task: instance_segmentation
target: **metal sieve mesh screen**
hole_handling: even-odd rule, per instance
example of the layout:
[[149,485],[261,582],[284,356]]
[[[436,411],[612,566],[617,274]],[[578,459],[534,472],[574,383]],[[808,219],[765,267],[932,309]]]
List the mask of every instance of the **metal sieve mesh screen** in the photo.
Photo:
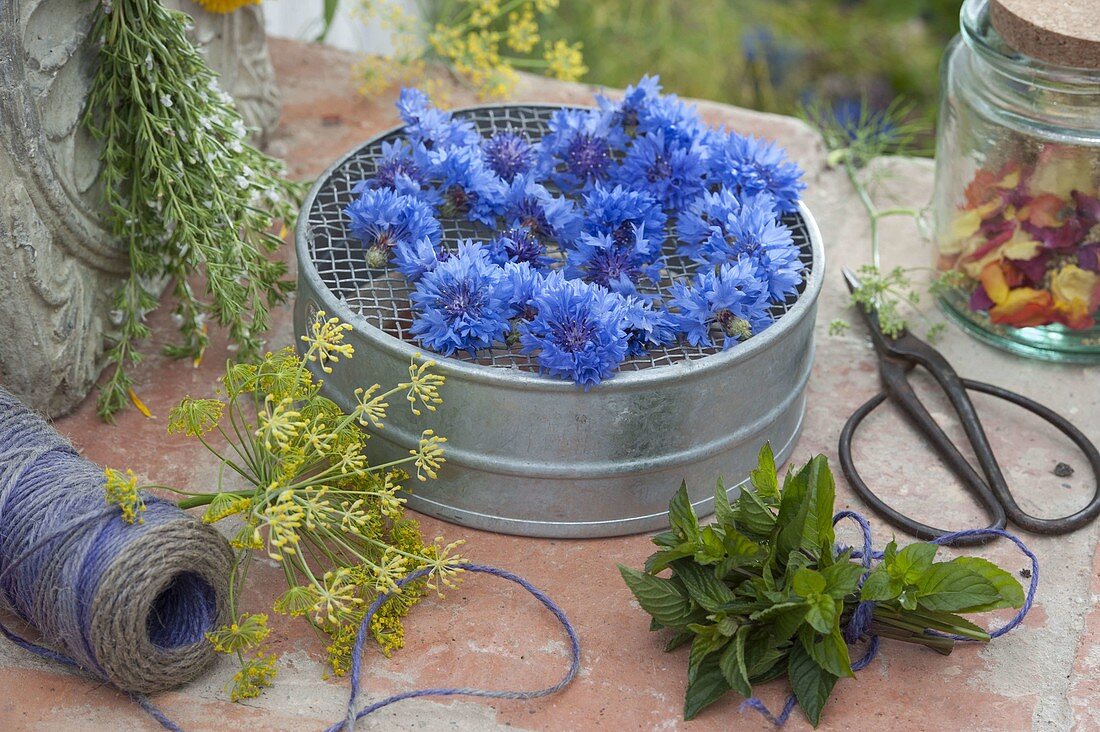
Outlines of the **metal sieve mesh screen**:
[[[306,215],[309,261],[299,265],[314,267],[321,280],[334,295],[373,326],[394,337],[411,343],[415,342],[409,332],[413,319],[409,298],[412,288],[395,268],[373,269],[366,265],[360,243],[350,235],[343,210],[354,198],[351,190],[356,183],[374,175],[382,144],[400,137],[400,131],[395,131],[366,143],[337,167],[320,186]],[[456,116],[470,119],[485,136],[504,129],[525,133],[533,143],[546,132],[548,119],[558,107],[551,105],[498,105],[455,111]],[[701,348],[684,345],[654,349],[641,357],[630,359],[621,366],[621,370],[636,370],[667,365],[716,353],[720,348]],[[803,266],[803,282],[797,294],[772,307],[772,313],[777,319],[786,313],[801,295],[812,266],[812,252],[807,228],[801,216],[789,213],[782,221],[791,229]],[[482,352],[476,359],[458,352],[453,357],[488,366],[538,371],[535,357],[500,348]],[[694,261],[675,254],[676,242],[670,238],[665,245],[667,267],[660,282],[642,290],[664,297],[674,280],[683,278],[694,270]],[[443,245],[453,249],[458,241],[466,239],[488,240],[494,233],[482,225],[462,220],[442,219]]]

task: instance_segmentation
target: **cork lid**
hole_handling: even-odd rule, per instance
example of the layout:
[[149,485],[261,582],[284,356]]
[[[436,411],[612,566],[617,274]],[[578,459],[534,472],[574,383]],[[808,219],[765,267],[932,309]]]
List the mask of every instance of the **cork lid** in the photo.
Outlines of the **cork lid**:
[[1007,44],[1023,54],[1060,66],[1089,69],[1100,69],[1100,0],[989,0],[991,23]]

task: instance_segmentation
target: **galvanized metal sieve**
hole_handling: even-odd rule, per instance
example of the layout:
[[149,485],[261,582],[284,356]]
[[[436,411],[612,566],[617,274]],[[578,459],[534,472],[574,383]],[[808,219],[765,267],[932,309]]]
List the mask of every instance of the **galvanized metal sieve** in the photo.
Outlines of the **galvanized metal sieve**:
[[[659,349],[625,363],[618,374],[586,393],[569,383],[540,375],[534,357],[499,348],[471,357],[438,358],[438,371],[446,375],[445,404],[425,423],[393,408],[386,426],[371,439],[371,460],[386,461],[407,455],[425,425],[448,437],[447,462],[438,480],[416,486],[409,505],[418,511],[473,527],[534,536],[593,537],[648,531],[665,525],[668,498],[684,479],[699,512],[709,512],[716,477],[725,475],[732,492],[749,473],[761,443],[770,440],[780,460],[788,456],[799,433],[804,409],[804,392],[813,359],[813,326],[824,261],[818,229],[804,206],[784,219],[800,248],[805,277],[797,295],[774,307],[775,324],[731,350],[682,346]],[[352,324],[357,358],[323,377],[326,395],[348,410],[356,387],[407,381],[409,359],[420,350],[409,335],[413,317],[408,298],[411,288],[396,269],[371,269],[365,262],[360,244],[350,236],[343,210],[353,199],[352,186],[373,175],[383,144],[401,135],[400,127],[363,144],[325,171],[304,203],[295,239],[299,263],[299,291],[295,313],[296,332],[302,334],[318,309]],[[539,140],[556,105],[491,105],[456,111],[485,134],[509,128]],[[443,220],[444,246],[465,239],[486,240],[493,232],[465,221]],[[663,295],[672,281],[690,271],[690,261],[676,255],[672,240],[666,242],[667,275],[649,291]]]

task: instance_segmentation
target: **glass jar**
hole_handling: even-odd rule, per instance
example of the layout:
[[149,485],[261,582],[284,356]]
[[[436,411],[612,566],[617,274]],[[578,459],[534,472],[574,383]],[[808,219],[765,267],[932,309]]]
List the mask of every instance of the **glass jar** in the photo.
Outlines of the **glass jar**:
[[991,21],[989,0],[965,0],[961,16],[961,32],[947,48],[941,70],[942,95],[937,137],[935,201],[936,266],[943,274],[937,296],[944,314],[975,336],[998,347],[1027,356],[1056,361],[1100,363],[1100,165],[1100,69],[1060,66],[1020,53],[1008,45]]

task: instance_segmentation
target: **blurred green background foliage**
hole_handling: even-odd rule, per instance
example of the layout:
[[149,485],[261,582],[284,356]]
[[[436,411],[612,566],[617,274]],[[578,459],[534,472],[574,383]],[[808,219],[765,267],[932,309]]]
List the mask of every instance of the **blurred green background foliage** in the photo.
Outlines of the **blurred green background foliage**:
[[583,42],[589,82],[619,87],[636,81],[642,72],[659,73],[667,91],[778,113],[795,114],[806,105],[832,109],[839,120],[888,107],[898,96],[910,101],[914,117],[930,123],[935,118],[939,60],[948,41],[957,31],[961,0],[562,0],[558,12],[546,21],[547,34]]

